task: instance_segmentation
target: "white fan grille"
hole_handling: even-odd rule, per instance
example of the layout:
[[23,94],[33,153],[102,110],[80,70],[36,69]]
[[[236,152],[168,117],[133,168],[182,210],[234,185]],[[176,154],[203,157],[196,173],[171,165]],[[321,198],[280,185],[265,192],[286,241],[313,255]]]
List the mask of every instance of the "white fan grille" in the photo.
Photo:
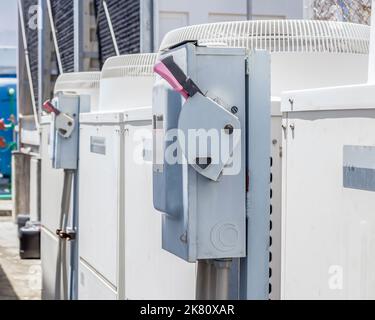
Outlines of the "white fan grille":
[[74,92],[78,90],[87,89],[100,89],[100,72],[78,72],[76,73],[65,73],[59,76],[56,82],[55,87],[55,93],[60,92],[68,92],[66,91]]
[[224,44],[233,47],[240,47],[247,48],[251,50],[258,49],[268,50],[272,52],[316,52],[347,53],[368,54],[369,48],[370,30],[370,26],[341,22],[305,20],[261,20],[257,21],[230,22],[199,25],[182,28],[171,31],[167,34],[162,42],[160,50],[163,51],[185,41],[197,41],[202,44]]
[[105,63],[103,67],[102,74],[102,79],[111,78],[118,78],[131,76],[135,77],[136,76],[141,77],[154,76],[153,68],[156,62],[157,54],[135,54],[131,55],[126,55],[115,57],[109,58]]

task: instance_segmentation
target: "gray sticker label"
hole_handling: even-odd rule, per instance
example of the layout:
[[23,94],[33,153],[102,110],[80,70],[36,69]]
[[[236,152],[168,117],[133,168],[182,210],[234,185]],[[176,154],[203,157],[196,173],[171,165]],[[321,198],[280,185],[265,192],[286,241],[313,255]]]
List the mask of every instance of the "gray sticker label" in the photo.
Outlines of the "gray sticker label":
[[375,192],[375,147],[363,146],[344,146],[344,152],[343,157],[344,161],[343,168],[343,176],[344,188],[356,189],[358,190],[371,191]]
[[105,138],[101,137],[91,137],[90,149],[91,153],[94,153],[104,155],[106,154],[106,142]]

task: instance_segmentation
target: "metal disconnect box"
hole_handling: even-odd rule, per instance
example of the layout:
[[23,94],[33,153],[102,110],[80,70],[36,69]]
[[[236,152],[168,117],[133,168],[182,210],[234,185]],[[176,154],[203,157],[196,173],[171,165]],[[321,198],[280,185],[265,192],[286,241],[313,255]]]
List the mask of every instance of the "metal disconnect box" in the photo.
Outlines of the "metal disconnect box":
[[189,264],[162,250],[161,245],[161,216],[152,207],[152,116],[151,107],[118,112],[93,113],[81,115],[80,149],[80,181],[79,224],[80,228],[79,251],[79,299],[194,299],[195,291],[195,265]]
[[284,93],[282,105],[284,129],[284,137],[282,235],[282,286],[281,295],[283,299],[375,299],[375,258],[373,253],[375,244],[375,137],[372,133],[375,127],[375,87],[370,85],[344,87]]
[[[245,137],[246,133],[246,50],[234,48],[218,48],[200,47],[190,43],[160,55],[160,60],[170,57],[186,75],[192,79],[211,99],[198,95],[184,103],[180,95],[172,91],[169,85],[163,80],[158,81],[154,89],[153,111],[154,115],[154,129],[163,131],[166,139],[160,143],[154,137],[155,154],[161,154],[163,158],[159,161],[155,157],[154,170],[154,203],[156,208],[164,213],[163,218],[163,248],[189,262],[195,262],[200,259],[210,259],[246,256],[246,192],[245,188],[246,174],[246,141]],[[181,130],[181,121],[184,110],[193,110],[192,106],[200,105],[200,111],[191,124],[191,132],[197,123],[203,129],[210,119],[215,119],[214,107],[208,109],[213,113],[204,113],[203,104],[211,104],[210,99],[220,104],[224,104],[230,114],[230,108],[236,107],[236,115],[239,126],[239,143],[234,152],[238,165],[238,172],[228,175],[223,175],[216,182],[197,172],[198,170],[189,164],[183,164],[183,157],[178,164],[170,164],[167,160],[167,151],[175,142],[169,137],[174,130]],[[210,123],[206,134],[208,135],[217,128]],[[204,171],[210,170],[215,164],[209,162]],[[179,140],[180,149],[186,149]],[[189,140],[186,134],[184,140]]]

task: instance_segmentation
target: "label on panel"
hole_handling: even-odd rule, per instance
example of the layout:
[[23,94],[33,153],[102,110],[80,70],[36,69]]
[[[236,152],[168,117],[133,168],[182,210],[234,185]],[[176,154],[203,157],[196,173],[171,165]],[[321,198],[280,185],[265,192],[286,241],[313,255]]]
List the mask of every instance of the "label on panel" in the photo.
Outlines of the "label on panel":
[[104,137],[93,137],[92,135],[90,145],[90,152],[93,153],[105,155],[106,153],[106,141]]
[[344,146],[343,159],[344,162],[343,167],[343,182],[344,188],[355,189],[367,191],[375,191],[375,146]]

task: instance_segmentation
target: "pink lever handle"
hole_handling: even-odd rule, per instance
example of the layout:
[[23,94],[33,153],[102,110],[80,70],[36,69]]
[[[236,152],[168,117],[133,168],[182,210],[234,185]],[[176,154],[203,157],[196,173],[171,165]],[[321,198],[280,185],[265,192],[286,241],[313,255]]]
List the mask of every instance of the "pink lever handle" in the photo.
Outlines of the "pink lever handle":
[[164,79],[171,85],[174,90],[178,92],[186,99],[190,98],[188,94],[185,90],[169,70],[162,62],[158,62],[154,67],[154,72],[161,76]]
[[60,113],[60,111],[54,107],[50,101],[46,101],[43,105],[43,110],[48,113],[54,113],[55,115],[59,115]]

